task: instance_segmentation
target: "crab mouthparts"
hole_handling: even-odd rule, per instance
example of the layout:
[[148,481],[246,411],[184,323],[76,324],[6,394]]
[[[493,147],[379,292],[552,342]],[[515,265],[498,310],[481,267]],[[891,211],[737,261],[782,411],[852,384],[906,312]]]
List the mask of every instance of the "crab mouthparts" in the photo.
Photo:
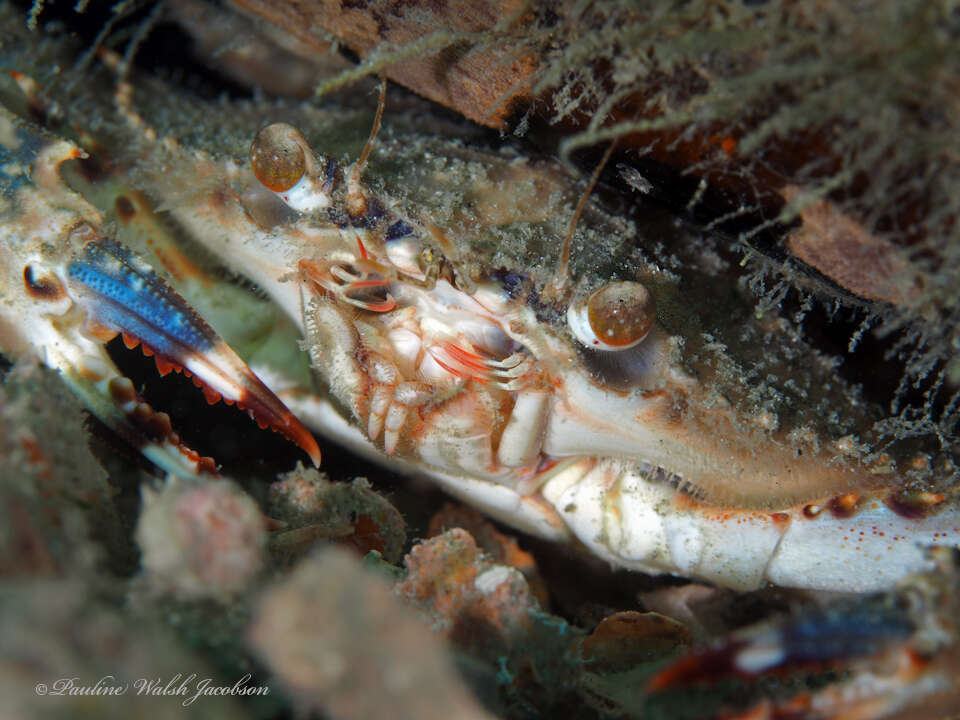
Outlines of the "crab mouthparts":
[[154,355],[158,370],[164,375],[173,370],[191,374],[211,404],[221,399],[244,409],[261,428],[269,427],[282,433],[306,452],[316,466],[320,464],[320,451],[315,439],[293,414],[214,330],[151,268],[118,243],[104,238],[87,242],[67,266],[68,291],[86,311],[89,324],[104,328],[114,335],[121,332],[128,349],[142,343],[144,354]]

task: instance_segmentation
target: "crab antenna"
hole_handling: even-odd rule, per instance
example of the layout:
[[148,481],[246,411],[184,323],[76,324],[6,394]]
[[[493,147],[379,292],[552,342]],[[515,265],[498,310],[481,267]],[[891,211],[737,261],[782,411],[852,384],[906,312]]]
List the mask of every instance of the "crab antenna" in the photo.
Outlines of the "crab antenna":
[[569,278],[569,259],[572,242],[580,216],[590,195],[595,187],[601,173],[608,162],[617,144],[616,137],[608,147],[599,163],[594,170],[573,214],[569,230],[564,242],[561,254],[559,266],[552,285],[553,292],[558,298],[565,292]]
[[[104,65],[117,74],[117,82],[114,92],[114,103],[118,111],[130,127],[136,130],[147,140],[153,142],[159,138],[159,134],[153,127],[148,124],[134,107],[133,100],[133,85],[124,77],[127,70],[120,55],[114,51],[107,48],[100,48],[97,52],[97,57],[102,61]],[[174,138],[168,137],[163,139],[164,146],[169,150],[178,148]]]
[[160,0],[145,20],[141,23],[128,43],[119,70],[119,75],[121,80],[126,80],[128,76],[130,67],[137,52],[149,35],[158,24],[162,15],[166,9],[164,0]]
[[379,132],[385,103],[387,84],[387,80],[384,75],[381,79],[379,96],[377,109],[369,137],[367,142],[356,165],[358,173],[362,173],[365,168],[366,163],[373,146],[375,139]]
[[348,179],[347,194],[347,209],[354,217],[362,215],[366,209],[366,199],[360,187],[360,181],[376,137],[379,133],[385,102],[387,83],[386,77],[382,76],[377,110],[369,137],[363,149],[359,158],[352,168]]

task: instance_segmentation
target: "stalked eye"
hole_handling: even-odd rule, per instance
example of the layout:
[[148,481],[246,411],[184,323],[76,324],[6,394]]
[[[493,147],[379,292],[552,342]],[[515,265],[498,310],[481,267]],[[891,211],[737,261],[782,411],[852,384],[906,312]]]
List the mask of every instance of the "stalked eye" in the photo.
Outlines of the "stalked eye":
[[640,282],[610,282],[592,294],[586,303],[574,302],[569,306],[567,315],[570,328],[577,339],[586,346],[595,349],[611,351],[625,350],[636,345],[644,339],[654,324],[656,313],[656,305],[652,294]]
[[270,190],[280,193],[290,189],[301,179],[307,170],[307,161],[305,149],[306,142],[295,128],[285,123],[275,123],[261,129],[252,143],[249,156],[252,169],[257,179]]

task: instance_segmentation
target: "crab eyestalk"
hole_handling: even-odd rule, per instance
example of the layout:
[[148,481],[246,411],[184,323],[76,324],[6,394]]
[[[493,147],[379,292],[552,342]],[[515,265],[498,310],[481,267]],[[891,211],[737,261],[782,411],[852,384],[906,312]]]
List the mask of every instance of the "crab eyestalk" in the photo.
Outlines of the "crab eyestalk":
[[316,156],[301,133],[293,126],[283,123],[274,123],[260,130],[252,143],[249,154],[252,171],[260,183],[275,194],[287,205],[298,212],[311,212],[325,209],[331,205],[332,175],[334,164]]

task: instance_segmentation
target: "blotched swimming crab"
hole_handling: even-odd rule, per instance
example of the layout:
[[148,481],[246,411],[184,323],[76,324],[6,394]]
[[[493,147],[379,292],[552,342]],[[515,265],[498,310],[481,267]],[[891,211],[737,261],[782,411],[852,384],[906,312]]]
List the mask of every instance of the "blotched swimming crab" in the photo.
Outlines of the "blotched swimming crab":
[[[369,168],[317,153],[339,131],[330,111],[315,111],[310,121],[278,106],[233,107],[237,133],[249,133],[247,157],[216,151],[215,137],[194,148],[183,127],[203,125],[201,106],[175,121],[145,99],[155,88],[119,81],[84,101],[98,120],[85,129],[55,94],[16,69],[6,91],[7,105],[46,116],[40,127],[5,113],[4,349],[34,353],[69,378],[93,409],[115,427],[156,422],[112,369],[98,345],[118,332],[155,353],[161,371],[183,367],[213,396],[239,403],[262,423],[284,431],[318,461],[315,442],[299,421],[365,455],[436,479],[449,491],[530,532],[556,539],[576,539],[610,562],[638,570],[676,573],[742,589],[771,584],[849,590],[881,589],[925,565],[923,546],[958,542],[958,505],[936,461],[926,454],[893,456],[870,446],[867,437],[877,416],[784,318],[745,311],[739,287],[723,287],[722,260],[697,232],[648,207],[631,222],[589,205],[570,227],[582,189],[557,164],[402,131],[380,139]],[[299,329],[314,371],[314,387],[294,387],[274,362],[264,385],[172,288],[198,307],[210,308],[211,280],[185,258],[183,235],[266,292]]]
[[[59,371],[96,414],[170,472],[198,475],[213,465],[182,445],[166,417],[144,404],[101,347],[119,333],[155,356],[159,371],[186,370],[214,398],[235,402],[261,423],[282,431],[319,463],[317,444],[304,426],[380,463],[433,478],[447,490],[530,534],[579,543],[613,564],[647,572],[677,574],[743,590],[775,585],[849,591],[885,590],[913,572],[934,568],[925,548],[960,543],[960,506],[943,458],[911,448],[885,451],[870,444],[871,428],[880,417],[781,314],[756,312],[744,284],[726,282],[728,261],[701,232],[650,206],[628,219],[591,202],[578,210],[584,187],[552,161],[417,132],[418,118],[391,116],[368,161],[332,156],[343,143],[342,109],[182,101],[155,80],[133,83],[104,69],[79,91],[20,55],[25,67],[16,68],[2,89],[2,243],[0,247],[0,350],[13,356],[32,355]],[[303,338],[244,362],[212,328],[245,311],[246,290],[210,274],[189,256],[199,245],[222,266],[252,281],[280,307]],[[311,361],[312,379],[291,372],[304,351]],[[117,68],[119,59],[103,51],[100,63]],[[212,128],[212,113],[224,114],[224,124]]]

